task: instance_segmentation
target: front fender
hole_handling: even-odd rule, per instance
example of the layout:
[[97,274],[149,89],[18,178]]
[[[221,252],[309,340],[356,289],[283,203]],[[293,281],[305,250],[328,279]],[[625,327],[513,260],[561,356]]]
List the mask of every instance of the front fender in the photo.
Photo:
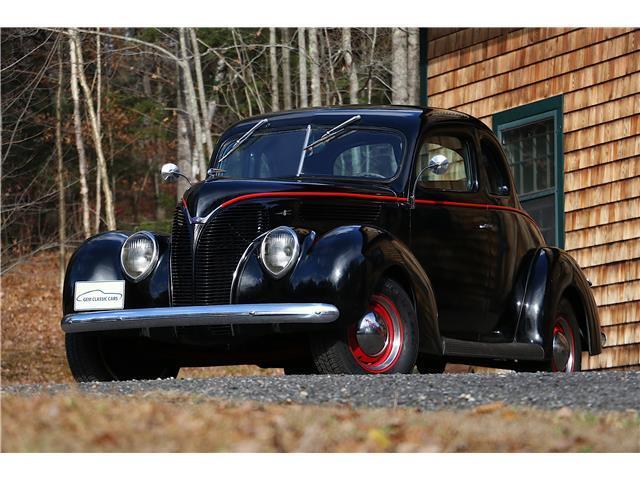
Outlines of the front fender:
[[232,303],[278,302],[289,301],[330,303],[338,307],[340,312],[339,325],[346,326],[360,318],[366,313],[370,297],[383,277],[390,276],[401,283],[414,302],[420,327],[420,347],[423,352],[442,354],[442,346],[437,321],[437,311],[434,294],[429,279],[409,250],[397,239],[387,232],[374,228],[354,225],[338,227],[319,237],[315,233],[300,229],[296,230],[301,242],[301,251],[299,259],[292,272],[281,279],[274,279],[264,270],[258,257],[260,240],[256,240],[249,248],[238,268],[232,294]]
[[73,254],[67,266],[63,290],[63,311],[65,315],[74,312],[74,301],[73,297],[75,282],[80,281],[98,281],[125,280],[125,309],[169,306],[169,262],[170,252],[169,237],[165,235],[154,234],[158,242],[159,250],[159,258],[158,263],[150,275],[142,281],[135,283],[128,280],[123,273],[120,264],[120,251],[123,244],[132,232],[112,231],[96,235],[86,240]]
[[545,331],[552,321],[558,305],[562,298],[567,298],[573,305],[581,332],[585,349],[592,355],[600,354],[602,348],[598,310],[589,285],[582,271],[573,258],[563,250],[553,247],[544,247],[538,249],[533,256],[527,278],[524,296],[521,301],[520,312],[515,341],[541,345],[549,355],[551,349],[550,340]]

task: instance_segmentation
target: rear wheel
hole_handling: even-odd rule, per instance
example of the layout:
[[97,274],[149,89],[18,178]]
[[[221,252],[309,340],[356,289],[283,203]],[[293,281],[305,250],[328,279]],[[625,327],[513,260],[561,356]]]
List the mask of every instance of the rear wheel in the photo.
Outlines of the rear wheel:
[[413,306],[407,294],[398,283],[387,278],[370,298],[367,312],[350,326],[344,330],[312,338],[312,352],[315,366],[320,373],[365,374],[400,373],[411,373],[416,361],[418,344],[418,330],[416,316]]
[[554,372],[575,372],[581,370],[581,338],[575,313],[571,304],[566,300],[562,300],[559,305],[550,330],[552,351],[550,360],[547,365],[547,370]]
[[179,371],[178,367],[165,360],[161,359],[149,349],[141,339],[113,338],[92,334],[83,333],[66,334],[65,343],[68,362],[73,376],[79,382],[130,380],[144,380],[162,378],[175,378]]

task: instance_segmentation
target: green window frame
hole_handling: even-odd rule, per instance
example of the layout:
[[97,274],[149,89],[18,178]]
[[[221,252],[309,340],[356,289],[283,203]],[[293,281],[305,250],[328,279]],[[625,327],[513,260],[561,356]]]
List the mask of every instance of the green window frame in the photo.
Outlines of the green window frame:
[[[505,142],[505,132],[514,130],[547,120],[553,120],[554,143],[553,148],[554,164],[551,169],[554,173],[554,184],[552,188],[518,195],[525,208],[527,201],[531,201],[544,198],[553,195],[554,207],[554,226],[555,232],[554,239],[547,239],[548,241],[553,240],[553,244],[564,249],[565,236],[564,227],[564,170],[563,147],[563,96],[559,95],[497,113],[492,116],[493,130],[504,148]],[[514,179],[519,177],[514,170]],[[510,165],[513,171],[513,167],[509,158]]]

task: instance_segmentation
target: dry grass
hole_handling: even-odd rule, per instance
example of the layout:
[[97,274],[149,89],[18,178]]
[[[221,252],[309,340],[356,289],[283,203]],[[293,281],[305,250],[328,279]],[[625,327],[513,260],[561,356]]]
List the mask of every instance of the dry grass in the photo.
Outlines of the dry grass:
[[62,395],[26,397],[4,394],[2,400],[2,452],[104,452],[151,451],[174,452],[212,451],[293,452],[587,452],[640,451],[640,418],[637,413],[585,413],[562,409],[555,412],[512,408],[499,403],[485,405],[469,411],[422,412],[410,409],[354,409],[342,406],[263,405],[222,401],[168,392],[161,394],[154,392],[151,397],[142,395],[135,398],[99,397],[77,393]]

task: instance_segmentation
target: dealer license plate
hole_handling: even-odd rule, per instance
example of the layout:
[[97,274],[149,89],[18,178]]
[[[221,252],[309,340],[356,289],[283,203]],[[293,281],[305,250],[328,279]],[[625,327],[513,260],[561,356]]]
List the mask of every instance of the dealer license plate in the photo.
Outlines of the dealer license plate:
[[125,281],[79,281],[75,283],[74,300],[74,311],[124,309],[124,295]]

